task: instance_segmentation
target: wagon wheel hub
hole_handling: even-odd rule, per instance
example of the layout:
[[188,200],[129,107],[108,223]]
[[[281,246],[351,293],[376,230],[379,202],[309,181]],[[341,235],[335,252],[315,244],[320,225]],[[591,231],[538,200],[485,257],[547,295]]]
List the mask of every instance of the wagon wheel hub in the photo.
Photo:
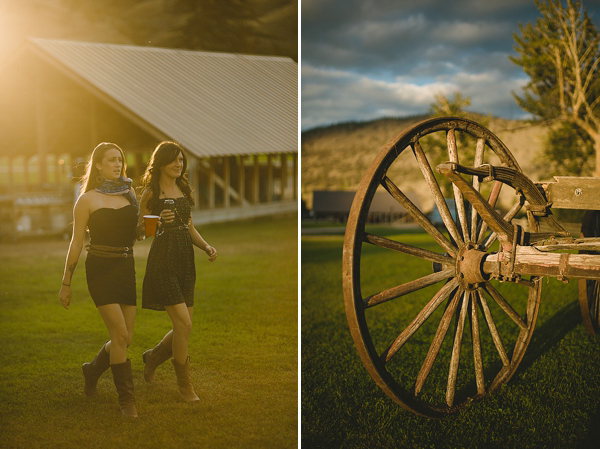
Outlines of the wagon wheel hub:
[[456,276],[459,283],[465,290],[474,290],[489,278],[483,272],[483,265],[484,259],[487,253],[476,248],[471,244],[465,244],[459,251],[456,258]]

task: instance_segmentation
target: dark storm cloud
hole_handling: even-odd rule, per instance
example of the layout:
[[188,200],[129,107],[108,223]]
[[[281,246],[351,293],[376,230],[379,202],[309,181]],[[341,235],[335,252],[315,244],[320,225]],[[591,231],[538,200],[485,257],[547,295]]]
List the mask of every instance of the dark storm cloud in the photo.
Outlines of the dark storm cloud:
[[[426,0],[416,1],[302,0],[302,124],[304,128],[334,122],[377,118],[379,114],[402,115],[426,112],[436,93],[451,94],[458,91],[472,99],[472,110],[513,118],[522,116],[523,112],[515,104],[511,91],[519,91],[528,80],[519,67],[509,61],[508,55],[515,55],[513,34],[518,31],[518,24],[535,21],[540,14],[532,0]],[[595,23],[600,16],[598,2],[587,1],[586,6]]]

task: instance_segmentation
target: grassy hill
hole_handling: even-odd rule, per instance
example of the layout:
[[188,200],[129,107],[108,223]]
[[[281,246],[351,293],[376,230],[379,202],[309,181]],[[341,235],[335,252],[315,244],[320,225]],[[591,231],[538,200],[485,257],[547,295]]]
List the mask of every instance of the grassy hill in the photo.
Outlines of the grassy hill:
[[[365,122],[351,122],[316,128],[303,132],[301,138],[302,176],[301,196],[312,209],[312,191],[317,190],[352,190],[356,189],[368,166],[386,142],[405,129],[427,118],[427,114],[402,118],[386,118]],[[544,170],[544,164],[539,155],[548,129],[545,125],[532,125],[526,121],[512,120],[490,117],[475,116],[471,118],[478,122],[488,121],[487,127],[499,137],[516,157],[525,174],[535,181],[552,179]],[[421,199],[423,207],[427,207],[429,199],[428,190],[415,163],[406,165],[394,173],[395,179],[401,180],[399,187],[403,188],[410,184],[413,190],[426,192]]]

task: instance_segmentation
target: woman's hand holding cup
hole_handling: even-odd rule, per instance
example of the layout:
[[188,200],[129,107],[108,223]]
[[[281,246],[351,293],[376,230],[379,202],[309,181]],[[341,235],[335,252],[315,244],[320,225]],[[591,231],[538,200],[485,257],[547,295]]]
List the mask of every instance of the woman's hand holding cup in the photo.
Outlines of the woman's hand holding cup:
[[173,222],[175,218],[175,212],[169,209],[163,209],[160,214],[160,218],[166,223],[171,223]]

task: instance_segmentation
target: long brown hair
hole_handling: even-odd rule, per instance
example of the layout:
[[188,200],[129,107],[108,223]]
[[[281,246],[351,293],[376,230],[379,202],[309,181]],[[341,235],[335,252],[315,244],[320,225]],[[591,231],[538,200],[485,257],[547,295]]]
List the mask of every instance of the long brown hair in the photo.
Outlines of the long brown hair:
[[181,144],[173,141],[163,141],[158,144],[154,150],[145,172],[141,178],[141,185],[142,196],[147,195],[149,190],[151,196],[147,203],[148,210],[153,210],[158,203],[160,192],[159,179],[160,181],[161,168],[173,162],[181,152],[183,159],[183,166],[181,175],[176,179],[176,183],[191,205],[195,205],[192,195],[192,189],[186,174],[187,166],[187,158],[186,153]]
[[113,149],[117,149],[121,154],[123,162],[120,175],[126,177],[126,162],[123,150],[116,144],[108,142],[102,142],[95,147],[89,160],[86,166],[85,173],[81,178],[81,184],[82,184],[80,192],[82,194],[99,186],[101,183],[98,178],[100,177],[100,172],[96,167],[97,163],[101,163],[104,156],[107,151]]

